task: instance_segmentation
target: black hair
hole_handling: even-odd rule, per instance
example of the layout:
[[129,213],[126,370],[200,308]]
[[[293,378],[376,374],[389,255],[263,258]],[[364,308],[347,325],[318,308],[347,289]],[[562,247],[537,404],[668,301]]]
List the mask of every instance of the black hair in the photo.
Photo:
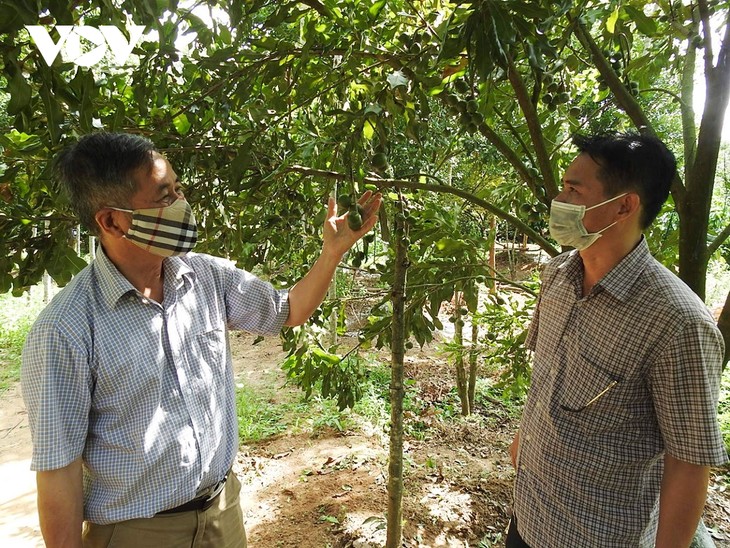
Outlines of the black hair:
[[147,167],[151,169],[153,162],[152,153],[156,150],[152,142],[141,136],[122,133],[96,132],[82,137],[73,145],[61,152],[54,164],[55,173],[68,194],[71,204],[81,223],[93,233],[99,235],[100,231],[95,219],[95,213],[105,207],[114,207],[127,208],[138,186],[133,173],[140,168]]
[[659,138],[653,136],[634,133],[602,133],[594,135],[574,135],[573,142],[580,152],[588,154],[599,166],[598,178],[603,183],[605,194],[611,197],[627,191],[635,192],[641,197],[642,213],[640,221],[642,229],[648,228],[657,216],[668,197],[671,185],[676,173],[676,160],[673,154]]

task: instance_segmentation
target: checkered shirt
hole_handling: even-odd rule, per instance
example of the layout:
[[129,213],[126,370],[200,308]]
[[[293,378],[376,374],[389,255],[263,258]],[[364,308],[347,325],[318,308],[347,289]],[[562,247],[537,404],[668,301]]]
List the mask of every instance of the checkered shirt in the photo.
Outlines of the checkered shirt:
[[33,443],[31,469],[41,471],[62,468],[82,455],[84,466],[84,517],[90,522],[105,524],[147,516],[183,504],[221,479],[233,463],[239,445],[233,373],[228,328],[264,334],[278,334],[289,314],[288,295],[224,260],[196,253],[164,259],[164,301],[161,305],[140,295],[100,249],[96,259],[70,282],[43,311],[29,333],[23,352],[21,378],[23,394],[29,414]]
[[643,241],[595,286],[588,296],[582,297],[583,270],[580,255],[575,251],[558,256],[547,265],[542,276],[542,290],[526,343],[534,352],[532,384],[521,423],[517,474],[514,487],[515,509],[520,534],[529,545],[542,548],[654,546],[658,516],[658,503],[665,451],[680,460],[700,465],[718,465],[728,462],[716,416],[724,341],[702,301],[682,282],[654,259]]

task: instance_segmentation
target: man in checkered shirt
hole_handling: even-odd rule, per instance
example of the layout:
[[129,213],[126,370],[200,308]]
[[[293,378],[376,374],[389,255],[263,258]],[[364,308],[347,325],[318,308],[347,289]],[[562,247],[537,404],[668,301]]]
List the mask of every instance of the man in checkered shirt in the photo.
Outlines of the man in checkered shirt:
[[231,470],[238,448],[238,426],[228,329],[240,329],[255,333],[276,334],[283,326],[304,324],[323,299],[343,253],[374,226],[382,197],[367,192],[359,201],[364,208],[362,229],[351,231],[345,215],[336,216],[334,200],[330,199],[321,255],[306,276],[289,291],[278,290],[228,261],[190,252],[197,238],[196,223],[171,164],[146,139],[128,134],[97,133],[83,137],[57,161],[57,171],[82,222],[101,239],[97,258],[73,279],[43,311],[30,332],[24,349],[21,382],[30,420],[33,442],[32,469],[37,470],[38,508],[42,534],[48,547],[83,547],[130,546],[135,548],[246,547],[246,540],[239,500],[240,485]]
[[659,139],[632,134],[606,134],[574,139],[580,153],[565,173],[562,190],[551,207],[550,231],[558,243],[576,248],[553,259],[543,271],[540,297],[526,343],[534,352],[532,384],[519,430],[510,449],[516,469],[514,510],[506,547],[560,548],[583,547],[688,547],[704,508],[710,467],[728,462],[716,415],[724,341],[703,302],[683,283],[651,256],[642,232],[651,224],[667,198],[676,170],[675,159]]

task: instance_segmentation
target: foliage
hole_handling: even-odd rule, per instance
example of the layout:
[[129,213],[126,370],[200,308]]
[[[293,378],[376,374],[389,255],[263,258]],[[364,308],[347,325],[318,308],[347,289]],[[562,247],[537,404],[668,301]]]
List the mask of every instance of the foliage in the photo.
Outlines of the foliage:
[[272,387],[269,391],[258,388],[254,390],[246,385],[238,385],[236,397],[239,437],[242,443],[255,443],[287,431],[295,433],[303,432],[315,434],[327,429],[345,430],[351,427],[352,419],[351,415],[338,409],[333,400],[316,397],[304,398],[299,394],[283,392]]
[[524,396],[530,384],[531,372],[531,361],[525,345],[527,330],[535,303],[534,295],[518,295],[508,293],[503,297],[494,297],[487,303],[484,311],[475,316],[475,320],[487,330],[481,343],[486,347],[484,354],[487,370],[499,373],[500,379],[495,388],[503,390],[505,397],[514,398]]
[[[724,24],[729,10],[725,3],[629,2],[509,1],[450,4],[437,0],[363,3],[355,0],[295,2],[208,0],[192,4],[130,0],[120,3],[53,3],[49,6],[0,0],[1,103],[7,103],[7,117],[0,117],[0,236],[7,253],[0,257],[0,291],[22,292],[48,270],[61,285],[84,264],[68,247],[74,221],[50,171],[50,158],[79,135],[100,128],[150,136],[185,181],[201,227],[200,251],[231,257],[242,267],[259,272],[279,286],[291,286],[317,257],[326,197],[375,186],[391,192],[396,185],[409,194],[412,261],[406,327],[420,345],[428,341],[438,322],[433,310],[457,290],[473,295],[485,268],[484,252],[495,235],[484,230],[493,214],[502,221],[501,231],[526,233],[550,254],[558,253],[546,233],[545,214],[572,153],[567,145],[571,132],[637,128],[664,136],[681,155],[682,175],[673,185],[674,209],[669,205],[649,237],[665,263],[674,267],[699,295],[704,295],[707,260],[723,224],[709,221],[719,138],[727,97],[728,67],[714,62],[725,54],[712,46],[713,24]],[[108,59],[89,69],[59,56],[49,68],[23,25],[36,24],[125,25],[129,22],[146,25],[147,33],[134,50],[128,66],[118,68]],[[351,366],[331,363],[338,350],[321,341],[321,331],[286,334],[288,348],[296,355],[299,343],[307,345],[294,377],[306,385],[328,377],[328,388],[356,392],[340,373]],[[706,54],[707,108],[701,119],[703,141],[698,140],[692,106],[694,59]],[[383,300],[372,309],[370,324],[362,331],[363,346],[389,344],[390,306]],[[382,260],[373,261],[353,252],[348,260],[380,274],[387,285],[394,267],[389,245]],[[388,212],[381,218],[382,240],[389,242]],[[324,325],[330,316],[323,313],[314,321]]]
[[320,346],[304,344],[288,356],[281,367],[287,372],[288,379],[304,390],[306,399],[311,397],[314,387],[318,387],[323,397],[328,398],[336,398],[337,404],[340,410],[353,407],[355,403],[362,395],[362,382],[364,378],[364,373],[357,357],[349,353],[342,357],[324,350]]
[[8,294],[0,295],[0,394],[14,385],[20,379],[21,353],[28,332],[37,315],[44,305],[38,287],[29,295],[17,298]]

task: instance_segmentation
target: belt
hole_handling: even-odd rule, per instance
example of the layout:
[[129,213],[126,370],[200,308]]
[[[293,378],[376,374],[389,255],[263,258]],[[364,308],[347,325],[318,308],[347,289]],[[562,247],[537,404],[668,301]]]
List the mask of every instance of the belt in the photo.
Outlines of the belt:
[[197,497],[179,506],[159,512],[155,515],[161,515],[178,513],[192,511],[206,510],[212,506],[224,488],[228,476],[228,472],[222,480],[221,480],[212,487],[210,489],[209,493],[205,495]]

